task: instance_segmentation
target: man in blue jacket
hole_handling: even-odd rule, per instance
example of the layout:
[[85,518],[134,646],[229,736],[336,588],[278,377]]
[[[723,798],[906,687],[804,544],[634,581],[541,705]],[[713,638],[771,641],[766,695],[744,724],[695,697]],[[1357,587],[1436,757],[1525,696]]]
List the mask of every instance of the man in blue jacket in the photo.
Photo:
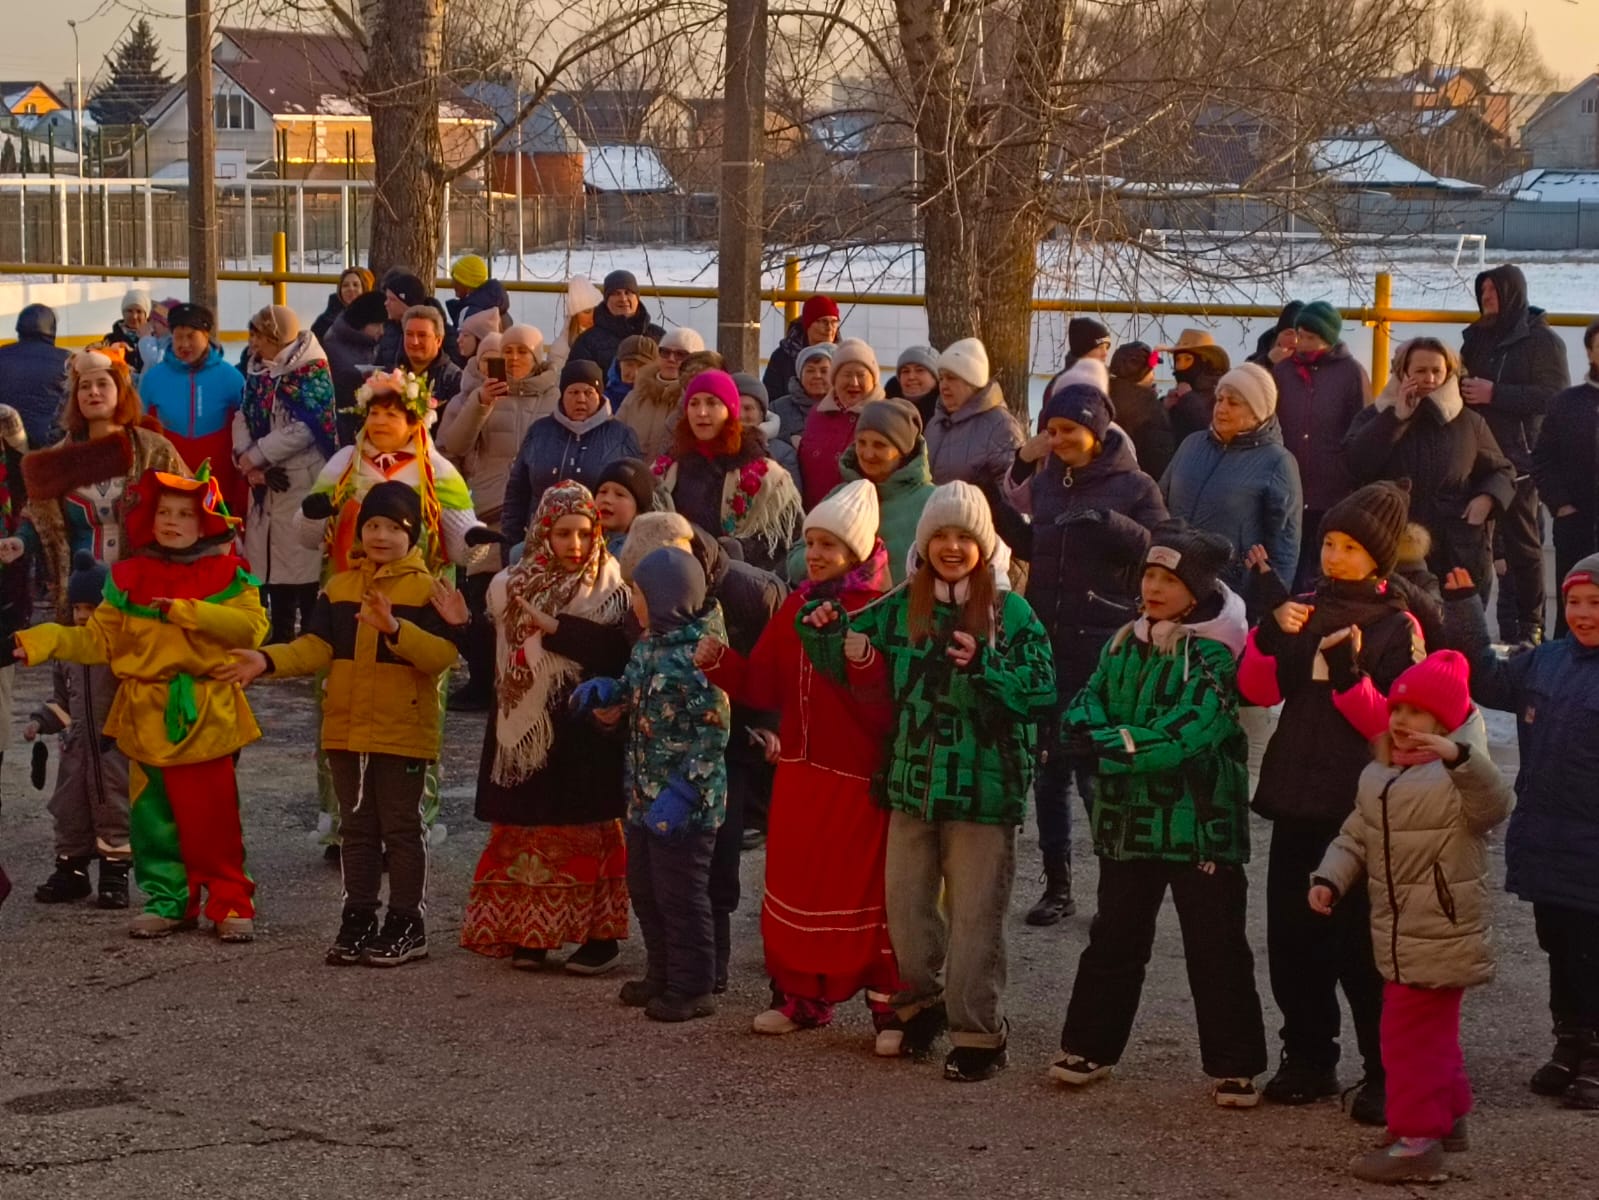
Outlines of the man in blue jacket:
[[55,346],[57,323],[54,311],[44,304],[31,304],[22,309],[16,323],[17,343],[0,348],[0,397],[21,415],[30,448],[48,447],[61,436],[57,418],[66,396],[68,351]]
[[140,378],[139,390],[148,414],[158,420],[163,432],[192,471],[208,460],[231,512],[245,512],[244,482],[232,463],[232,418],[242,404],[244,377],[226,358],[220,345],[214,343],[215,317],[206,306],[195,304],[179,304],[167,316],[172,335],[157,362],[148,366]]

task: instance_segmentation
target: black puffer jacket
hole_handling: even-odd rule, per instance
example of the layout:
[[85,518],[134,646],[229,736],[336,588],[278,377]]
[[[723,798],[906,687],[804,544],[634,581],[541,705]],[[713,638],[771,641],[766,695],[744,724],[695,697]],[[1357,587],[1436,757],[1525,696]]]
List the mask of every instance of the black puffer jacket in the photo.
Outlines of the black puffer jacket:
[[1138,467],[1157,481],[1163,475],[1174,454],[1179,440],[1174,433],[1169,414],[1154,387],[1112,376],[1110,387],[1110,396],[1116,421],[1130,437],[1136,454]]
[[1494,383],[1492,402],[1479,409],[1503,451],[1521,474],[1532,470],[1532,452],[1550,399],[1571,385],[1565,345],[1547,323],[1543,310],[1529,306],[1526,279],[1519,267],[1507,264],[1479,274],[1475,285],[1480,307],[1483,284],[1492,279],[1499,297],[1499,312],[1492,318],[1485,316],[1466,328],[1463,337],[1462,360],[1466,375]]
[[641,302],[632,317],[617,317],[603,303],[594,310],[594,324],[573,343],[568,358],[568,362],[587,360],[596,363],[604,373],[608,371],[623,340],[630,336],[647,336],[658,342],[665,336],[665,330],[651,322],[647,307]]
[[1434,394],[1423,399],[1408,419],[1399,419],[1404,406],[1396,379],[1376,402],[1356,415],[1344,443],[1344,461],[1356,484],[1403,479],[1410,480],[1410,518],[1428,529],[1432,543],[1427,565],[1441,579],[1455,566],[1466,567],[1477,580],[1486,579],[1492,568],[1491,523],[1472,526],[1462,516],[1467,504],[1477,495],[1489,495],[1500,512],[1514,499],[1514,471],[1482,417],[1461,403],[1457,383],[1452,377]]
[[[1246,701],[1270,705],[1277,698],[1251,684],[1252,679],[1271,678],[1284,708],[1265,752],[1253,806],[1264,818],[1335,824],[1353,810],[1360,775],[1372,758],[1367,741],[1334,705],[1334,682],[1313,679],[1321,638],[1353,624],[1361,629],[1362,645],[1352,670],[1370,676],[1377,688],[1386,695],[1398,675],[1426,655],[1402,590],[1387,582],[1343,583],[1322,579],[1315,592],[1298,598],[1316,609],[1298,635],[1285,634],[1268,612],[1251,636],[1240,671],[1240,689]],[[1330,670],[1342,691],[1359,678]],[[1331,650],[1326,658],[1330,668],[1337,659]]]
[[[1027,597],[1052,640],[1058,693],[1064,708],[1093,673],[1106,640],[1136,615],[1140,575],[1152,528],[1168,516],[1156,482],[1139,468],[1122,433],[1112,428],[1100,456],[1082,468],[1070,469],[1052,454],[1041,465],[1017,461],[1006,481],[1008,495],[991,486],[987,490],[999,533],[1017,558],[1030,562]],[[1018,506],[1032,513],[1031,525],[1019,519]]]
[[[1599,547],[1599,382],[1591,378],[1552,399],[1532,459],[1532,470],[1541,499],[1554,517],[1557,579],[1579,559]],[[1561,516],[1558,511],[1569,506],[1577,511]]]

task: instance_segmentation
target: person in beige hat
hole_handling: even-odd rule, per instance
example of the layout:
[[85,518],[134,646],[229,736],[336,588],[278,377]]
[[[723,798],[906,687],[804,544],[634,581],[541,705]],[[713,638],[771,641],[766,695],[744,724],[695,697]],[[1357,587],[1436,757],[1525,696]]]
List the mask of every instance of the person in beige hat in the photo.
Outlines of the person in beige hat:
[[1217,381],[1232,368],[1229,356],[1208,331],[1190,328],[1182,330],[1175,344],[1155,347],[1158,353],[1171,355],[1176,384],[1163,398],[1177,445],[1190,434],[1208,428]]

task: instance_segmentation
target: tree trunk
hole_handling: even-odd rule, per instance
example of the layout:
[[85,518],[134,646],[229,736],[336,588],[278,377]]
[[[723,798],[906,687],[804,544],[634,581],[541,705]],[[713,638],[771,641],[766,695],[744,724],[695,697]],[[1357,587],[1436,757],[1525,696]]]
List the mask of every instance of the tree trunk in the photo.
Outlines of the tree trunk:
[[371,122],[374,156],[373,221],[369,267],[377,276],[396,266],[419,275],[430,285],[438,275],[445,174],[438,115],[443,50],[444,0],[363,0],[361,10],[369,41],[364,91]]

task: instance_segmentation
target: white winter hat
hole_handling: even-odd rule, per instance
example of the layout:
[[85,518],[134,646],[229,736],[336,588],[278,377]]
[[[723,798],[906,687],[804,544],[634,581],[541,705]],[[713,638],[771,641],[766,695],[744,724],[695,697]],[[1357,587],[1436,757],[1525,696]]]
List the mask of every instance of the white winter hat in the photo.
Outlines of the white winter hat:
[[704,351],[706,347],[703,337],[695,330],[686,326],[679,326],[666,333],[659,343],[659,349],[681,351],[687,354],[694,354]]
[[991,380],[989,357],[985,347],[979,339],[967,338],[954,342],[940,353],[937,364],[939,371],[946,371],[976,387],[985,387]]
[[841,367],[853,363],[865,367],[871,375],[874,389],[879,385],[881,377],[880,367],[875,352],[867,342],[858,338],[847,338],[837,343],[832,356],[832,365],[835,379]]
[[1110,388],[1110,376],[1107,364],[1095,358],[1083,358],[1070,367],[1056,375],[1048,386],[1047,394],[1051,395],[1063,388],[1075,384],[1088,384],[1104,394],[1109,396]]
[[880,512],[876,486],[866,479],[858,479],[841,486],[816,506],[804,520],[804,531],[819,529],[838,537],[851,551],[859,562],[870,556],[878,535]]
[[134,287],[127,291],[122,299],[121,310],[125,314],[131,307],[137,307],[148,316],[152,310],[152,302],[150,292],[144,287]]
[[1216,386],[1218,392],[1224,388],[1238,395],[1252,411],[1258,421],[1264,422],[1276,412],[1278,398],[1277,388],[1272,374],[1255,363],[1245,363],[1232,369],[1221,377]]
[[956,528],[966,530],[975,536],[986,560],[993,561],[997,548],[997,538],[988,501],[976,486],[957,480],[936,488],[929,497],[917,523],[915,541],[918,552],[926,560],[931,537],[942,528]]
[[542,349],[544,342],[543,334],[536,326],[520,323],[512,325],[501,334],[501,346],[514,345],[523,346],[536,355]]
[[584,276],[574,276],[567,281],[567,310],[569,315],[594,309],[604,302],[604,297],[596,286]]

